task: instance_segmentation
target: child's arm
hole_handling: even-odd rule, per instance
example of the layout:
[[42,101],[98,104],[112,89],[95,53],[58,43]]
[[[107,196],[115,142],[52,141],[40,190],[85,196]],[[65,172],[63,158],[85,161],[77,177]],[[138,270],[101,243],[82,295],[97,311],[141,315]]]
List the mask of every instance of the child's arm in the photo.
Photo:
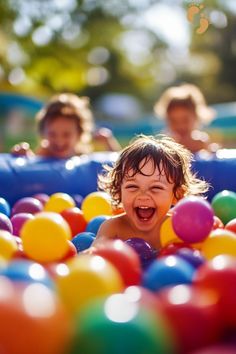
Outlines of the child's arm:
[[105,149],[109,151],[119,151],[121,148],[120,144],[114,136],[111,130],[107,128],[99,128],[94,134],[94,140],[97,141],[102,142],[100,143],[104,144]]
[[115,230],[117,230],[115,226],[116,222],[114,218],[110,218],[102,223],[97,233],[96,237],[91,246],[94,247],[100,243],[108,239],[113,239],[117,237]]

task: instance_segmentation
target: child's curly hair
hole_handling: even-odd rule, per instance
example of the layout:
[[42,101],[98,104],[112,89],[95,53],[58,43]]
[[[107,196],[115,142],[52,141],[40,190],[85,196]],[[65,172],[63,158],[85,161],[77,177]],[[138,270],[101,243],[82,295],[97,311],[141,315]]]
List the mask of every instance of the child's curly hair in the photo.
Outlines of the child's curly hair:
[[77,95],[70,93],[59,93],[61,94],[54,95],[42,109],[38,113],[36,116],[36,121],[38,125],[38,128],[40,135],[43,135],[45,130],[46,125],[61,116],[76,122],[80,139],[76,148],[76,150],[83,150],[87,144],[91,142],[92,131],[94,127],[93,115],[89,106],[89,99],[86,97],[78,97]]
[[[181,144],[177,143],[171,138],[164,135],[152,136],[139,135],[126,147],[121,152],[118,159],[113,166],[104,166],[104,173],[98,176],[98,184],[99,188],[105,191],[111,196],[113,205],[117,207],[121,204],[121,186],[125,176],[132,171],[134,177],[137,173],[143,174],[141,169],[150,159],[154,165],[154,169],[157,168],[160,174],[164,173],[169,183],[174,183],[173,193],[177,200],[186,195],[201,195],[207,192],[209,186],[207,182],[196,177],[196,176],[191,170],[191,163],[193,159],[193,156],[190,151],[185,148]],[[182,191],[181,196],[179,193],[180,189]]]

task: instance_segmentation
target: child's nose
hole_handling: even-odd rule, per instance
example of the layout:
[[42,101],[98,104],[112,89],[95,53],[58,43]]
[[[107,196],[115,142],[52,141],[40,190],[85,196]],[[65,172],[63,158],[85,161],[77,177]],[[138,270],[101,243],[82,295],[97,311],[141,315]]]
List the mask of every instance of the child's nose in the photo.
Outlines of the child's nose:
[[150,199],[150,196],[147,190],[142,190],[144,191],[140,191],[138,198],[138,199],[142,200],[146,200]]

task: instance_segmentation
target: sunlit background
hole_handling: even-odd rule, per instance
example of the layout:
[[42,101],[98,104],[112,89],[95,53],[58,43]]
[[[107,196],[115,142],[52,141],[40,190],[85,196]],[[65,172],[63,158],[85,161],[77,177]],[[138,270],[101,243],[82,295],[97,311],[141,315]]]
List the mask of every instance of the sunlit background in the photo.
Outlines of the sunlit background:
[[[200,35],[196,33],[197,23],[190,23],[187,18],[187,9],[194,2],[176,0],[25,0],[6,0],[0,2],[0,106],[1,110],[0,125],[1,149],[6,152],[13,143],[22,139],[35,142],[34,122],[33,117],[40,105],[56,92],[67,91],[90,97],[97,124],[105,124],[113,129],[118,138],[125,141],[135,132],[154,133],[164,124],[153,117],[153,105],[165,88],[183,82],[189,82],[199,85],[206,97],[209,104],[216,104],[224,102],[232,102],[236,100],[236,0],[216,0],[194,1],[195,4],[204,5],[203,12],[211,23],[206,32]],[[231,123],[224,119],[224,130],[229,126],[228,137],[228,146],[232,145],[236,130],[232,130]],[[225,115],[236,116],[235,106],[230,105],[231,113],[226,112],[226,106],[219,118]],[[134,121],[138,122],[134,131]],[[121,122],[123,131],[119,126]]]

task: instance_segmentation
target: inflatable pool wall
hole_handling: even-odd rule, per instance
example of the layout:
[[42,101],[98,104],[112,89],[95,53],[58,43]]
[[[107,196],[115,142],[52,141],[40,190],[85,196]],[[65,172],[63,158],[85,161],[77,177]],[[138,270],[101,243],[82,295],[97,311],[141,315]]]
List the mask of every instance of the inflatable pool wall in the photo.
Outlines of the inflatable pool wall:
[[[101,154],[97,152],[88,156],[74,157],[68,160],[48,159],[37,157],[14,157],[10,154],[0,154],[0,197],[6,198],[12,206],[19,198],[33,195],[39,193],[46,193],[50,195],[57,192],[63,192],[72,195],[80,194],[83,197],[92,192],[97,190],[97,176],[102,170],[103,164],[108,164],[113,162],[117,157],[117,153],[106,152]],[[232,190],[236,192],[236,150],[232,149],[218,150],[217,155],[197,156],[193,165],[193,169],[199,177],[203,178],[209,182],[212,186],[208,194],[209,201],[216,193],[224,189]]]

